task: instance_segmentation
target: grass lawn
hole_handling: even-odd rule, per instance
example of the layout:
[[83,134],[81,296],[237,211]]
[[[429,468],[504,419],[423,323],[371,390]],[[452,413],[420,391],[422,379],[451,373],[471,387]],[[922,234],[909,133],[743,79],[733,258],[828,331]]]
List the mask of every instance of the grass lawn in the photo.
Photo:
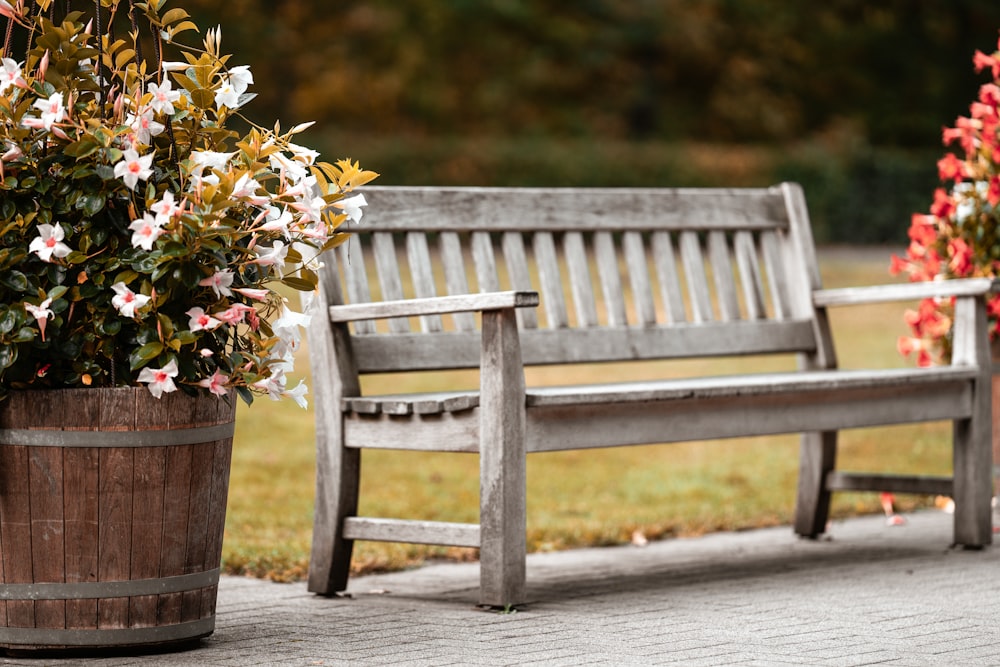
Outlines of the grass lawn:
[[[533,551],[625,543],[637,532],[649,539],[785,524],[792,518],[797,470],[798,442],[796,436],[773,437],[536,454],[528,458],[528,548]],[[290,401],[272,402],[262,399],[249,408],[241,404],[238,418],[223,561],[225,571],[286,580],[302,578],[307,570],[312,521],[314,467],[312,410],[303,411]],[[378,451],[366,451],[363,460],[361,515],[476,522],[478,518],[478,459],[475,455]],[[934,423],[842,432],[840,468],[950,475],[950,424]],[[894,349],[897,337],[906,332],[901,313],[911,304],[891,304],[830,311],[842,367],[907,366]],[[824,286],[835,287],[890,282],[887,270],[891,249],[827,248],[820,251]],[[408,567],[429,558],[474,559],[475,550],[361,542],[355,544],[354,570],[360,572]],[[727,361],[711,367],[695,362],[645,364],[631,371],[643,376],[792,367],[792,359]],[[585,381],[607,371],[603,367],[529,370],[529,383]],[[839,494],[834,500],[834,517],[882,511],[876,494]],[[423,387],[399,385],[399,378],[388,376],[365,380],[366,391],[417,391]],[[475,375],[452,373],[426,377],[427,388],[475,383]],[[899,496],[900,510],[929,504],[933,499]],[[301,359],[300,370],[307,371],[307,359]]]

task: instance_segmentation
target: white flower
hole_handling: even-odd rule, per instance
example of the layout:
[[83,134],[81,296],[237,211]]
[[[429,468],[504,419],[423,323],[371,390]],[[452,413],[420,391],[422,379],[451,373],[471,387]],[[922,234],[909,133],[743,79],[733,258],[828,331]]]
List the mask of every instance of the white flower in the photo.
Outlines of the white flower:
[[344,210],[345,214],[356,223],[360,221],[363,214],[362,207],[368,205],[363,194],[358,194],[351,197],[334,202],[333,205]]
[[181,209],[175,202],[174,194],[169,191],[165,191],[163,197],[152,205],[150,208],[160,225],[165,224]]
[[2,58],[2,69],[0,69],[0,94],[4,93],[7,89],[13,86],[25,88],[27,84],[22,75],[22,71],[20,65],[12,59],[8,58]]
[[160,398],[163,393],[174,392],[177,388],[172,379],[178,375],[178,370],[176,361],[172,360],[162,368],[158,369],[143,368],[139,373],[138,380],[140,382],[148,383],[148,388],[155,398]]
[[133,129],[137,142],[149,145],[152,137],[160,134],[165,130],[165,126],[154,119],[153,111],[150,107],[138,115],[130,115],[126,120],[126,124]]
[[139,180],[147,180],[152,174],[151,166],[154,157],[153,153],[140,157],[136,151],[130,148],[130,149],[123,151],[123,160],[114,166],[114,175],[123,179],[125,183],[129,188],[134,190]]
[[281,241],[275,241],[272,247],[261,246],[257,248],[257,258],[254,262],[263,266],[274,266],[279,272],[284,268],[285,262],[285,257],[288,251],[288,247]]
[[304,382],[300,380],[299,384],[294,389],[282,391],[282,396],[286,396],[292,398],[300,407],[304,409],[308,407],[308,403],[305,397],[307,393],[307,387]]
[[[161,86],[151,82],[146,91],[153,96],[150,108],[156,113],[164,113],[170,115],[175,114],[175,109],[173,103],[178,101],[181,95],[179,91],[172,90],[172,84],[170,79],[165,79]],[[168,63],[164,63],[165,70]]]
[[202,279],[199,283],[200,286],[207,286],[212,288],[215,293],[216,297],[227,296],[232,296],[232,291],[228,288],[232,285],[234,278],[232,271],[228,270],[217,271],[209,277]]
[[295,144],[289,143],[287,146],[288,150],[297,158],[299,158],[307,164],[312,165],[319,156],[320,152]]
[[64,236],[64,231],[60,225],[53,225],[45,223],[38,226],[39,236],[32,240],[29,246],[29,252],[35,252],[39,258],[46,262],[51,262],[53,256],[60,258],[67,256],[72,250],[66,244],[62,243]]
[[122,316],[134,318],[136,311],[150,301],[150,297],[145,295],[135,293],[131,290],[122,282],[118,282],[111,286],[116,295],[112,300],[112,304],[119,312]]
[[215,169],[221,171],[225,171],[229,161],[237,152],[224,153],[211,151],[191,151],[190,158],[197,168],[196,171],[199,175],[204,168]]
[[23,118],[22,125],[35,128],[40,126],[47,130],[51,130],[54,123],[61,122],[64,116],[65,110],[62,93],[57,92],[52,94],[48,99],[39,99],[34,102],[33,107],[43,112],[40,119],[28,118]]
[[270,197],[256,194],[261,187],[259,182],[251,177],[249,173],[243,173],[234,185],[232,196],[235,198],[241,199],[255,206],[264,206],[270,202]]
[[215,91],[215,103],[217,108],[221,110],[223,108],[235,109],[239,107],[239,98],[240,94],[233,85],[229,78],[223,80],[222,85]]
[[47,298],[42,303],[37,306],[26,302],[24,304],[25,310],[33,316],[37,320],[42,342],[45,342],[45,334],[47,319],[53,316],[53,312],[49,307],[53,299]]
[[235,67],[229,70],[229,81],[234,90],[240,95],[246,92],[247,88],[254,83],[253,76],[248,65],[244,65]]
[[213,394],[220,396],[226,395],[228,392],[224,385],[229,381],[229,376],[223,374],[216,370],[211,377],[203,379],[198,382],[199,386],[206,388]]
[[131,240],[133,247],[141,247],[148,251],[152,250],[152,246],[158,237],[165,232],[160,228],[162,223],[159,217],[155,218],[146,212],[141,219],[134,220],[128,227],[134,231]]

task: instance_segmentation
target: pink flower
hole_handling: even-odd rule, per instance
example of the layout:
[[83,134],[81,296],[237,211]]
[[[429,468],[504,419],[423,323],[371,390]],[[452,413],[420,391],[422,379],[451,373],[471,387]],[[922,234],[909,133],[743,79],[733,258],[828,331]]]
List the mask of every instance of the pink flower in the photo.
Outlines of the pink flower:
[[156,239],[164,233],[160,226],[159,219],[152,216],[148,213],[145,213],[142,218],[132,222],[129,228],[134,230],[131,240],[133,247],[141,247],[148,251],[152,250],[152,246]]
[[155,398],[160,398],[163,393],[174,392],[177,388],[172,379],[178,375],[178,370],[176,361],[172,360],[162,368],[158,369],[143,368],[138,377],[138,382],[148,383],[149,390]]
[[271,291],[267,289],[241,288],[233,288],[234,291],[254,300],[261,301],[266,301]]
[[221,312],[213,313],[215,317],[224,322],[231,325],[235,325],[243,322],[245,315],[249,312],[253,312],[253,308],[244,304],[234,304],[227,309]]
[[112,304],[123,316],[133,318],[136,316],[136,310],[140,309],[151,300],[149,296],[135,293],[126,286],[124,282],[118,282],[111,286],[116,295],[112,300]]
[[969,275],[973,272],[972,254],[973,256],[972,248],[962,239],[952,239],[948,244],[948,252],[951,257],[948,264],[949,268],[956,277],[964,277]]
[[1000,59],[994,56],[989,56],[978,50],[974,54],[973,62],[977,73],[985,69],[990,68],[994,79],[1000,78]]
[[151,167],[154,155],[151,153],[145,156],[140,157],[134,149],[128,149],[123,152],[123,159],[114,166],[114,175],[122,179],[129,188],[134,190],[139,180],[146,180],[151,176],[153,172]]
[[216,370],[211,377],[203,379],[197,383],[200,386],[206,388],[213,394],[220,396],[226,395],[228,392],[224,385],[229,381],[229,376],[223,374]]
[[189,329],[193,332],[203,330],[211,330],[216,328],[222,324],[221,321],[209,315],[200,307],[193,307],[184,313],[189,316]]

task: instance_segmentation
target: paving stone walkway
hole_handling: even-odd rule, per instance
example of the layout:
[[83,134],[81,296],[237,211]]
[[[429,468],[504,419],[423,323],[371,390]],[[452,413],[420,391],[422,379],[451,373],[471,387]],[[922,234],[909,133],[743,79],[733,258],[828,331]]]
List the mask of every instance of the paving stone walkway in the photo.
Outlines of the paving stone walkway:
[[216,632],[193,649],[165,655],[61,660],[0,658],[0,665],[46,665],[206,667],[377,665],[789,665],[844,666],[867,665],[1000,665],[1000,546],[974,552],[950,548],[951,516],[932,510],[907,516],[905,526],[888,526],[884,517],[869,517],[834,523],[830,540],[814,542],[796,539],[787,527],[658,542],[645,545],[529,555],[528,578],[531,603],[514,613],[502,614],[476,608],[477,564],[436,564],[406,572],[353,579],[349,599],[326,599],[306,593],[304,584],[282,584],[228,577],[221,583]]

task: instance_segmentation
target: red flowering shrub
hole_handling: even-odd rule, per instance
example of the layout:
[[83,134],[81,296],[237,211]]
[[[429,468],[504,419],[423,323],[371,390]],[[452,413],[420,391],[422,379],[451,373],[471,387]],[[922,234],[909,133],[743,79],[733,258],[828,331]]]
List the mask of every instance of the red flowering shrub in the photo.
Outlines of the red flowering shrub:
[[[971,104],[969,117],[958,117],[954,127],[943,129],[942,139],[945,146],[957,144],[961,149],[960,154],[948,153],[937,164],[940,178],[946,187],[936,189],[929,214],[913,214],[909,231],[910,243],[904,257],[892,256],[890,267],[891,274],[908,273],[911,281],[924,281],[971,277],[997,277],[1000,273],[1000,114],[1000,40],[997,49],[991,56],[977,50],[972,61],[977,72],[989,71],[995,80],[980,87],[978,99]],[[950,355],[950,333],[953,310],[953,299],[925,299],[915,311],[906,311],[905,319],[913,334],[899,338],[898,349],[904,356],[915,354],[919,365],[925,366],[945,360]],[[991,339],[1000,336],[1000,295],[994,295],[988,303]]]

